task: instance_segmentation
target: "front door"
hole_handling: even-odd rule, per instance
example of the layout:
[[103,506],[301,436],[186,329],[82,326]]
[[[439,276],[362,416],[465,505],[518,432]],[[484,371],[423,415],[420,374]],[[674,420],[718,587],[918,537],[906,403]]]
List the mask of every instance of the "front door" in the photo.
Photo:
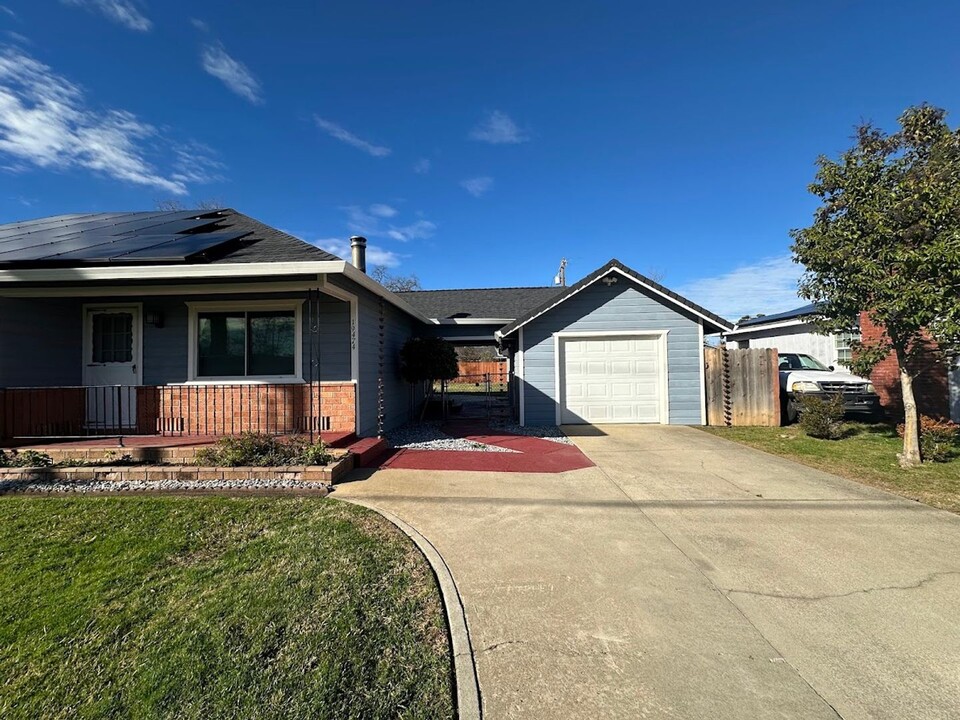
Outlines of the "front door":
[[141,383],[140,350],[141,317],[139,307],[135,306],[86,307],[84,321],[84,337],[83,380],[86,389],[86,426],[88,431],[115,432],[136,427],[136,388]]

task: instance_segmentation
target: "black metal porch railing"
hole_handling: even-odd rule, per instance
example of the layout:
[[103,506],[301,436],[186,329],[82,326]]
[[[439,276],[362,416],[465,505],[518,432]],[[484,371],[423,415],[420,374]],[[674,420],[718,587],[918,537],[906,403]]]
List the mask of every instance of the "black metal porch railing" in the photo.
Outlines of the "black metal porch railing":
[[277,434],[301,433],[311,435],[341,427],[346,417],[353,418],[353,390],[350,384],[326,388],[317,383],[297,384],[238,384],[139,386],[77,386],[0,388],[0,439],[132,435],[219,436],[250,432]]

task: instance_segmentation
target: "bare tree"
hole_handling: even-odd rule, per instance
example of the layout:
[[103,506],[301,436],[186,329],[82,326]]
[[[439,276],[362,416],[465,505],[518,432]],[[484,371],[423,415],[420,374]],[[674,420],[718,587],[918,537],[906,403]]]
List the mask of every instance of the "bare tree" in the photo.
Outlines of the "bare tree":
[[371,277],[392,292],[400,292],[422,290],[422,286],[416,274],[404,275],[394,275],[390,274],[385,266],[381,265],[376,265],[370,273]]

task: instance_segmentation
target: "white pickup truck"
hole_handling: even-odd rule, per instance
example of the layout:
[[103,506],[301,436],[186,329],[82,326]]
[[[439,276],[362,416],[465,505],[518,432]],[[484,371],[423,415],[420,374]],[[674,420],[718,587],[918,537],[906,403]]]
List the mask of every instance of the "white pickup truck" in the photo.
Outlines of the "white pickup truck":
[[879,398],[872,383],[868,380],[824,365],[812,356],[799,353],[779,353],[779,372],[783,421],[788,424],[796,421],[798,414],[798,400],[800,396],[816,396],[826,398],[839,394],[843,396],[845,413],[865,416],[870,420],[880,419],[882,412]]

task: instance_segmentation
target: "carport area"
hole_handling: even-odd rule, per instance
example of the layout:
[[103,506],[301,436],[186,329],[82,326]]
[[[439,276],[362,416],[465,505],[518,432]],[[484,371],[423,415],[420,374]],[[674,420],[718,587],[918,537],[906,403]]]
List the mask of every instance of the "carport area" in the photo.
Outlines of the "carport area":
[[960,695],[960,518],[680,426],[614,426],[569,428],[595,467],[555,474],[381,470],[366,479],[338,486],[334,496],[359,498],[394,513],[423,533],[443,556],[458,584],[470,628],[486,718],[627,718],[954,718]]

